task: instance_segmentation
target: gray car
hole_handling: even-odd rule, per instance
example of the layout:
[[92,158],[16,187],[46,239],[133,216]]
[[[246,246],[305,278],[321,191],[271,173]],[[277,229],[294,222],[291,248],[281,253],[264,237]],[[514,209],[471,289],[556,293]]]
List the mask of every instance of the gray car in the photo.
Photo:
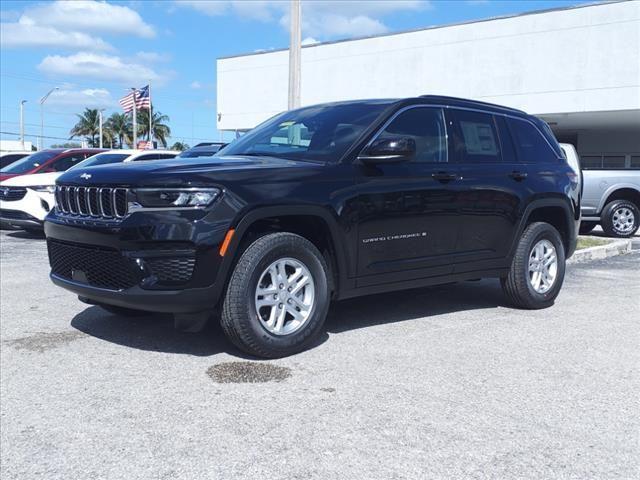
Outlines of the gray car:
[[[640,155],[636,154],[629,155],[584,155],[579,159],[582,171],[582,204],[581,208],[582,218],[580,233],[585,234],[590,232],[599,223],[608,236],[624,238],[634,236],[640,225]],[[561,144],[568,160],[573,157],[577,161],[577,155],[573,146],[568,144]]]

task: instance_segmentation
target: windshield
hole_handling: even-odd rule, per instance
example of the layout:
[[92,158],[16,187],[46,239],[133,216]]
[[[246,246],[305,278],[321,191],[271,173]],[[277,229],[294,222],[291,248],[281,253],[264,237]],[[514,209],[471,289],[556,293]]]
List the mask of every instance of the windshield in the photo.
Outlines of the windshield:
[[5,173],[20,174],[28,172],[40,166],[44,163],[60,154],[60,151],[42,151],[30,155],[7,166],[0,169],[0,173]]
[[185,151],[178,155],[178,158],[192,158],[213,156],[216,153],[221,149],[221,146],[211,146],[204,148],[193,148],[195,149]]
[[313,106],[283,113],[260,125],[226,147],[219,154],[224,155],[240,155],[273,156],[295,160],[309,160],[326,162],[340,159],[347,150],[359,137],[362,132],[379,116],[389,103],[363,103]]
[[106,164],[122,162],[131,155],[127,153],[101,153],[92,156],[74,166],[73,168],[82,168]]

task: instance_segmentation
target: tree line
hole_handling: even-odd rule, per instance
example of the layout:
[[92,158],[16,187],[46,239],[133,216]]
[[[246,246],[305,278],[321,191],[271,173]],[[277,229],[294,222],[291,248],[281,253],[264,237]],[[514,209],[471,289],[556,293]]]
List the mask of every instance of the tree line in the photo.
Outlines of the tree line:
[[[133,144],[133,128],[131,115],[116,112],[103,119],[103,146],[114,148],[136,148]],[[70,139],[81,137],[92,147],[98,147],[100,130],[99,125],[99,110],[87,108],[82,114],[77,114],[78,122],[70,131]],[[167,147],[167,140],[171,134],[171,130],[167,123],[170,121],[169,117],[152,108],[152,120],[153,138],[160,143],[163,147]],[[149,110],[145,109],[137,111],[137,132],[138,140],[150,140],[149,121]]]

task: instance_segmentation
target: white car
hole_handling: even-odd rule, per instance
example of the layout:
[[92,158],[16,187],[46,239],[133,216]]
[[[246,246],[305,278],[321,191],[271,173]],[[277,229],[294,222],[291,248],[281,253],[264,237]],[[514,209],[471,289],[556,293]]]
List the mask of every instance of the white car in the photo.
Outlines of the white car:
[[3,168],[20,159],[30,155],[35,152],[27,151],[4,151],[0,153],[0,168]]
[[[6,180],[0,183],[0,224],[24,229],[28,231],[42,231],[44,219],[54,205],[54,193],[56,179],[65,172],[52,172],[18,176]],[[94,155],[75,165],[72,169],[113,163],[152,160],[170,159],[175,157],[181,152],[165,150],[111,150]]]

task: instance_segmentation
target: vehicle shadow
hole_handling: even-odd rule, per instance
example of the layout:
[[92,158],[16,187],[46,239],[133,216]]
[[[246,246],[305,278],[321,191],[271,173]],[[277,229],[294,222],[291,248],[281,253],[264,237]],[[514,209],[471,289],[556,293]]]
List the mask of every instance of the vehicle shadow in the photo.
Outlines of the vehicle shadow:
[[463,282],[452,284],[408,290],[344,300],[333,305],[330,310],[326,325],[327,332],[336,334],[361,328],[422,318],[426,319],[460,311],[468,311],[508,305],[497,280],[488,279],[479,281]]
[[202,332],[194,333],[183,332],[175,329],[172,315],[156,313],[139,317],[125,317],[112,314],[97,306],[91,306],[76,315],[71,322],[71,326],[86,334],[111,343],[142,350],[198,356],[209,356],[225,352],[242,358],[244,354],[227,341],[217,322],[211,320]]
[[[375,295],[336,302],[331,306],[323,334],[308,348],[312,349],[327,341],[330,334],[338,334],[362,328],[420,318],[426,319],[454,312],[498,307],[505,305],[505,300],[496,280],[486,280]],[[172,316],[168,314],[154,314],[142,317],[126,317],[114,315],[96,306],[91,306],[75,316],[71,322],[71,326],[84,333],[105,341],[142,350],[199,356],[211,356],[222,353],[245,359],[260,360],[237,349],[226,339],[216,317],[212,318],[205,329],[198,333],[188,333],[175,330]]]

